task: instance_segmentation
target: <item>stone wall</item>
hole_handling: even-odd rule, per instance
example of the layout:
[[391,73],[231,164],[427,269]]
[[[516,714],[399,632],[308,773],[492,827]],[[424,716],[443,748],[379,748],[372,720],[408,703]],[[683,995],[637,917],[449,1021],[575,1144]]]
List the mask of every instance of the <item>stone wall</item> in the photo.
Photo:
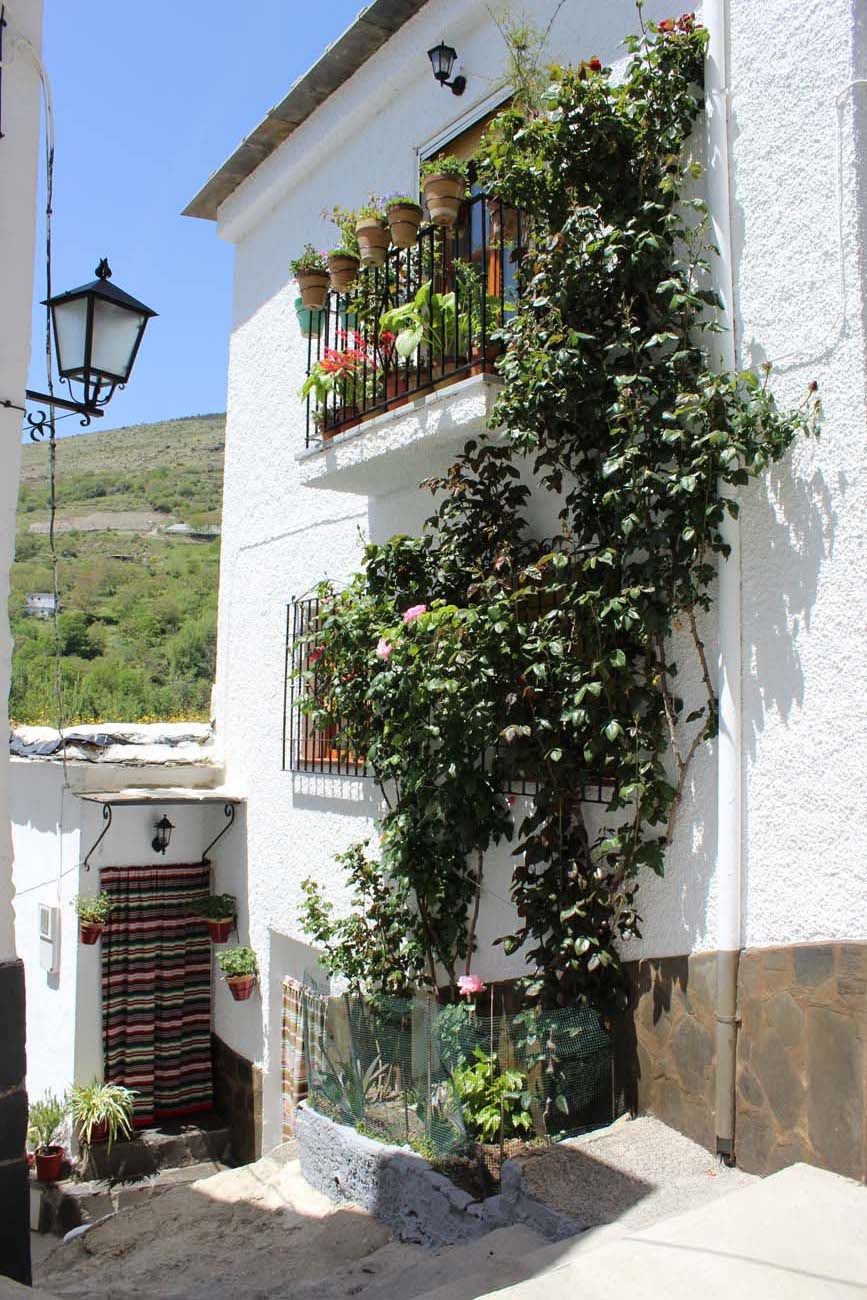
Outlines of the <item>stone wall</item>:
[[652,1114],[707,1148],[714,1149],[715,1027],[716,953],[643,960],[626,964],[630,985],[629,1010],[615,1033],[615,1109]]
[[867,1069],[867,943],[837,943],[748,950],[742,955],[739,974],[739,1006],[741,1021],[738,1043],[736,1150],[739,1164],[747,1171],[767,1174],[801,1160],[854,1178],[867,1179],[867,1118],[865,1112]]
[[261,1069],[222,1042],[217,1036],[212,1034],[212,1060],[215,1107],[230,1128],[232,1152],[236,1161],[242,1164],[252,1163],[262,1155],[262,1090]]
[[0,1094],[0,1273],[24,1284],[30,1284],[29,1199],[29,1181],[25,1150],[28,1114],[27,1097],[24,1084],[26,1070],[25,1049],[25,989],[23,964],[19,961],[2,961],[0,965]]
[[[739,1019],[735,1150],[739,1167],[764,1176],[801,1160],[861,1180],[867,1177],[867,943],[835,943],[745,950],[740,959],[738,997]],[[630,962],[630,1006],[615,1036],[615,1108],[653,1114],[712,1151],[715,1147],[715,1023],[716,953]]]

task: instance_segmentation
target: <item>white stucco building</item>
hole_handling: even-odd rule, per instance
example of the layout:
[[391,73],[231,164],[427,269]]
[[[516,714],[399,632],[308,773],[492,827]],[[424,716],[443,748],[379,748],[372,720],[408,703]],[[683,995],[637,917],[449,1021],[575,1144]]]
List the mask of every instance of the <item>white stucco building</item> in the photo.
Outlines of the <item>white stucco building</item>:
[[[863,577],[867,219],[867,31],[849,0],[830,0],[806,14],[779,0],[706,4],[702,18],[711,31],[706,112],[695,131],[708,163],[707,194],[721,255],[714,274],[733,321],[734,365],[773,360],[779,399],[796,402],[810,380],[818,381],[825,412],[821,440],[798,444],[777,470],[744,492],[735,545],[707,633],[709,650],[719,653],[724,722],[720,741],[702,752],[663,878],[645,880],[640,895],[644,937],[625,955],[636,963],[633,1101],[713,1146],[719,1057],[731,1028],[717,980],[718,952],[740,953],[736,1152],[744,1167],[764,1171],[802,1157],[862,1176],[867,1154],[863,1088],[867,914],[867,811],[859,787],[865,763]],[[280,984],[313,968],[315,957],[299,927],[300,882],[311,873],[341,896],[334,854],[369,830],[376,810],[373,789],[361,779],[285,770],[283,735],[287,603],[324,577],[342,580],[357,568],[363,539],[417,531],[430,506],[417,482],[444,467],[466,438],[484,427],[495,379],[479,375],[363,422],[324,445],[305,446],[305,410],[296,397],[308,365],[287,264],[307,240],[321,248],[329,237],[322,209],[416,186],[420,162],[483,118],[505,96],[503,45],[483,5],[475,0],[375,0],[215,175],[187,208],[235,246],[234,301],[229,370],[216,722],[228,783],[248,799],[244,855],[222,858],[222,877],[248,900],[249,934],[261,967],[261,1016],[216,1016],[216,1031],[238,1052],[262,1064],[264,1145],[280,1138]],[[550,59],[568,63],[593,54],[614,65],[636,17],[631,3],[563,6],[550,33]],[[489,980],[514,971],[489,941],[508,924],[509,904],[487,899],[475,969]],[[458,50],[468,88],[461,99],[443,92],[430,75],[425,52],[443,36]],[[551,16],[549,0],[532,0],[525,8],[543,27]],[[660,20],[671,6],[652,0],[645,13]]]

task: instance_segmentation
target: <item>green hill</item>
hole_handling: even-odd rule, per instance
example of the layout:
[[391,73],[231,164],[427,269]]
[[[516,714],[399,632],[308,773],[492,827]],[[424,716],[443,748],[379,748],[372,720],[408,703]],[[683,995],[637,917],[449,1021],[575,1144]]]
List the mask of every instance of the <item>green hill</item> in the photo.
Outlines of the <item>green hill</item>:
[[[220,537],[199,539],[165,533],[172,524],[219,526],[221,510],[225,415],[215,414],[83,434],[57,441],[57,548],[60,559],[60,637],[65,722],[207,719],[214,668]],[[23,447],[16,554],[11,577],[10,614],[15,645],[9,710],[14,722],[57,724],[58,710],[54,687],[55,635],[53,620],[26,614],[28,594],[53,591],[48,541],[48,447],[42,444]]]

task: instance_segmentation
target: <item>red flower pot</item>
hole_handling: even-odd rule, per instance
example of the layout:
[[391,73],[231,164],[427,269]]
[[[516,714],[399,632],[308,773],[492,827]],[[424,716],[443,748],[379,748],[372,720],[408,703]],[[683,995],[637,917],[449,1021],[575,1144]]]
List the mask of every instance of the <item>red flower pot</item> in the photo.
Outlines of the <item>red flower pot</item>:
[[108,1138],[108,1124],[105,1120],[92,1127],[88,1145],[94,1145],[100,1143],[106,1142]]
[[226,981],[235,1001],[243,1001],[250,998],[255,980],[255,975],[232,976],[227,976]]
[[88,945],[92,945],[96,944],[104,929],[104,922],[90,922],[80,921],[80,939],[82,944]]
[[60,1178],[64,1159],[64,1151],[62,1147],[56,1146],[51,1146],[35,1153],[37,1179],[41,1182],[55,1182]]
[[234,922],[232,917],[216,919],[214,918],[206,918],[210,939],[214,944],[223,944],[227,942]]

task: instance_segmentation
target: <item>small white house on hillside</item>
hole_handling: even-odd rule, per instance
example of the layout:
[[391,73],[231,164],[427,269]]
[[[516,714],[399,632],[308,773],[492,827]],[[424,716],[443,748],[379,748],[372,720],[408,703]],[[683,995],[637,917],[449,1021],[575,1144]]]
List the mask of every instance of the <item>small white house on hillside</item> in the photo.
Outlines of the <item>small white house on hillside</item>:
[[[807,22],[783,0],[715,2],[700,15],[710,32],[705,108],[692,140],[708,167],[704,183],[719,254],[712,272],[732,325],[736,367],[772,360],[779,401],[794,405],[810,381],[817,381],[825,410],[820,440],[798,443],[774,471],[742,491],[732,546],[703,636],[721,699],[721,732],[698,756],[663,877],[643,880],[639,895],[643,936],[626,947],[634,995],[621,1065],[632,1101],[713,1148],[734,1152],[745,1169],[764,1172],[802,1158],[859,1177],[867,1167],[865,992],[867,985],[867,814],[857,786],[865,765],[863,583],[865,372],[867,317],[867,31],[847,0],[827,0],[820,22]],[[505,47],[485,5],[475,0],[374,0],[211,178],[187,208],[236,247],[230,352],[215,717],[227,784],[247,800],[246,840],[223,841],[216,868],[220,887],[243,897],[260,972],[256,1002],[216,1006],[215,1035],[262,1070],[263,1145],[280,1139],[283,986],[316,970],[316,954],[300,926],[301,881],[313,875],[339,907],[347,901],[334,854],[373,831],[379,808],[373,785],[327,746],[302,734],[286,681],[304,598],[322,578],[343,582],[358,568],[364,541],[418,532],[431,507],[420,481],[445,469],[466,441],[484,430],[500,380],[484,353],[352,412],[332,406],[318,426],[297,394],[322,343],[297,307],[289,263],[308,241],[320,249],[331,238],[323,209],[359,206],[370,193],[417,192],[421,163],[443,153],[471,154],[483,124],[509,96]],[[617,69],[637,13],[630,2],[559,7],[548,37],[548,57],[565,64],[594,56]],[[515,924],[506,844],[487,868],[474,968],[485,981],[507,981],[524,967],[492,942]],[[455,96],[434,81],[426,52],[443,38],[457,51],[466,90]],[[557,513],[536,494],[532,521],[542,537]],[[486,272],[503,302],[511,291],[508,261]],[[549,0],[527,0],[527,13],[544,29],[555,7]],[[465,238],[480,239],[482,197],[471,199]],[[646,0],[645,18],[668,18],[665,0]],[[724,1115],[726,1088],[735,1092],[734,1115]]]

